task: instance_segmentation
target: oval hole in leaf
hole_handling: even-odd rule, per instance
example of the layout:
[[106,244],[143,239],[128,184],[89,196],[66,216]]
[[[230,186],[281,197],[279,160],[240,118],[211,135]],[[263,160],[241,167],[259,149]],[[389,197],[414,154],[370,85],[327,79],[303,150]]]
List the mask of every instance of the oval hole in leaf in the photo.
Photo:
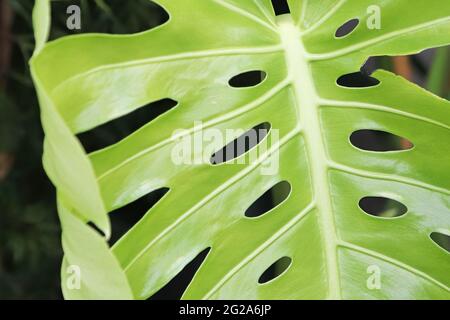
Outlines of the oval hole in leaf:
[[264,214],[279,205],[287,199],[290,194],[291,190],[291,186],[289,182],[285,181],[281,181],[272,187],[268,190],[251,205],[245,212],[245,216],[252,218],[258,217]]
[[188,264],[169,282],[157,292],[150,297],[149,300],[180,300],[183,294],[192,280],[194,276],[206,258],[211,248],[207,248],[200,253]]
[[153,120],[177,106],[177,102],[171,99],[164,99],[150,103],[131,112],[123,116],[78,135],[80,141],[87,153],[102,149],[110,145],[117,143]]
[[384,131],[376,130],[364,129],[356,131],[351,134],[350,139],[351,144],[357,148],[368,151],[380,152],[399,151],[403,151],[412,149],[414,147],[413,143],[405,138]]
[[157,189],[130,203],[125,206],[115,210],[110,213],[110,217],[113,231],[111,236],[110,243],[112,245],[118,240],[127,232],[138,222],[142,219],[147,212],[153,207],[166,195],[170,188],[162,187],[164,188]]
[[379,84],[380,82],[379,80],[367,74],[363,73],[359,71],[359,72],[352,73],[344,75],[338,78],[337,83],[340,86],[348,88],[366,88],[373,87]]
[[405,205],[395,200],[389,198],[381,197],[363,197],[359,202],[359,207],[366,213],[370,215],[379,217],[388,218],[392,218],[399,217],[407,213],[408,209]]
[[449,253],[450,253],[450,236],[439,232],[432,232],[430,236],[433,241],[440,247]]
[[226,162],[230,161],[246,153],[257,145],[267,136],[269,132],[271,127],[270,123],[266,122],[256,126],[245,133],[233,141],[228,144],[223,148],[212,155],[210,160],[211,164],[216,165]]
[[252,71],[245,72],[235,76],[229,80],[229,85],[232,87],[236,88],[240,88],[253,87],[261,83],[266,79],[267,75],[264,71],[254,70]]
[[348,21],[338,28],[335,34],[335,35],[337,38],[341,38],[348,35],[354,31],[357,27],[359,24],[360,20],[356,18]]
[[263,284],[273,280],[277,278],[283,274],[288,268],[291,264],[293,260],[289,257],[287,257],[286,256],[281,258],[274,263],[267,269],[264,272],[260,277],[258,281],[258,283]]

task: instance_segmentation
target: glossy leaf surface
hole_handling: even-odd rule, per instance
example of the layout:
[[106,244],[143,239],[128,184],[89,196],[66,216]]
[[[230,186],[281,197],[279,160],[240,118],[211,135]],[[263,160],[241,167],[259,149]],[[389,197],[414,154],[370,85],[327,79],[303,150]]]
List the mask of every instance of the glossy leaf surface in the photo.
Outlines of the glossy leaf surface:
[[[183,296],[189,299],[450,299],[450,254],[429,237],[434,232],[450,235],[450,103],[388,72],[378,71],[371,76],[379,82],[369,87],[350,88],[336,83],[341,76],[357,72],[370,56],[412,54],[427,48],[450,44],[450,3],[440,0],[289,0],[291,14],[276,17],[270,0],[157,0],[171,18],[164,24],[147,32],[126,36],[92,34],[64,38],[46,45],[32,58],[31,67],[39,94],[46,137],[44,163],[49,176],[58,189],[65,254],[62,285],[66,298],[148,298],[160,289],[206,248],[212,248]],[[182,137],[195,137],[199,130],[250,129],[264,123],[270,124],[267,147],[260,143],[245,154],[253,161],[234,165],[205,163],[202,153],[193,153],[193,164],[174,164],[171,152]],[[87,155],[75,136],[126,114],[152,102],[168,98],[178,102],[177,106],[114,145]],[[105,239],[86,223],[92,221],[108,238],[111,232],[108,213],[163,187],[171,190],[110,250]],[[381,152],[363,150],[352,145],[350,135],[359,130],[381,131],[412,141],[413,149]],[[246,210],[272,187],[284,181],[290,185],[289,194],[263,215],[251,218],[245,215]],[[401,216],[366,214],[358,205],[366,197],[383,197],[408,208]],[[230,80],[251,70],[265,73],[262,82],[246,87],[230,86]],[[279,276],[265,283],[258,282],[267,269],[283,258],[290,263]],[[66,286],[72,275],[64,269],[71,264],[81,267],[81,290],[71,290]],[[359,24],[347,36],[335,37],[336,32],[345,22],[358,18]],[[280,164],[274,174],[261,174],[267,163]],[[238,136],[223,143],[212,143],[210,156]],[[171,135],[178,129],[187,129],[175,139]],[[372,19],[381,18],[379,29]]]

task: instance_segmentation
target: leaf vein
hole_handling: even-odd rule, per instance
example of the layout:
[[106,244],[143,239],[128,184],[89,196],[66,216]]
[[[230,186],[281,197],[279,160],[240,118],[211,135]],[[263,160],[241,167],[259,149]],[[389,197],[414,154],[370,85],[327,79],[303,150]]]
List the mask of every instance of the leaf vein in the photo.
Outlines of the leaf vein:
[[277,150],[290,141],[302,131],[296,128],[288,134],[276,144],[266,151],[253,163],[229,179],[201,200],[194,205],[194,206],[184,213],[176,220],[145,246],[124,268],[125,271],[129,270],[132,266],[146,251],[160,240],[171,231],[181,224],[185,220],[221,193],[232,185],[236,183],[245,176],[254,170],[271,155]]
[[392,264],[418,276],[450,292],[450,288],[441,282],[437,280],[429,275],[411,266],[400,261],[380,253],[351,243],[346,241],[341,241],[337,244],[344,248],[350,249],[350,250],[359,252],[366,255],[382,260],[388,263]]
[[326,53],[308,53],[308,58],[313,61],[326,60],[332,59],[363,49],[372,45],[375,45],[386,40],[390,40],[398,36],[402,36],[406,34],[410,33],[438,25],[450,22],[450,17],[446,17],[434,20],[424,23],[416,25],[406,28],[391,32],[378,37],[347,47],[343,49],[332,52]]

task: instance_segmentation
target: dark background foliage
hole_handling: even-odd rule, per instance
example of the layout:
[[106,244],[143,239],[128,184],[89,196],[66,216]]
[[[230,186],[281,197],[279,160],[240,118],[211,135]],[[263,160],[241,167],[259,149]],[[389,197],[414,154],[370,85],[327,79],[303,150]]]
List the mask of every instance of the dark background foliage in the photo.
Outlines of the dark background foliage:
[[[61,298],[59,271],[62,255],[60,240],[60,229],[55,206],[55,191],[45,174],[41,164],[43,136],[39,115],[39,109],[28,66],[28,61],[32,54],[34,47],[31,13],[34,4],[34,0],[0,0],[2,39],[0,50],[2,56],[9,56],[2,59],[0,94],[0,299],[56,299]],[[52,3],[52,20],[51,40],[65,35],[86,32],[100,32],[122,34],[143,31],[159,24],[165,18],[154,4],[146,0],[125,1],[121,0],[82,0],[78,1],[56,1]],[[127,131],[127,123],[122,122],[107,132],[96,132],[83,140],[87,145],[108,144],[123,131]],[[82,14],[82,28],[79,32],[66,29],[67,7],[72,4],[80,6]],[[125,219],[115,219],[115,229],[124,228],[131,223]]]
[[[62,253],[60,242],[60,229],[55,206],[55,191],[45,175],[41,163],[43,135],[39,117],[39,108],[27,65],[34,46],[31,16],[34,0],[0,0],[0,299],[61,299],[59,272]],[[89,32],[100,32],[122,34],[143,31],[160,24],[167,19],[167,15],[149,0],[68,0],[53,2],[51,39],[56,39],[64,35]],[[371,60],[362,71],[369,72],[379,66],[383,66],[423,86],[427,86],[429,73],[433,68],[435,52],[430,50],[420,55],[409,57],[383,57]],[[81,136],[82,143],[88,149],[110,144],[134,128],[141,115],[135,116]],[[145,203],[134,204],[113,217],[113,230],[120,234],[130,227],[159,195],[154,193]],[[154,298],[178,298],[202,257],[201,256]],[[72,4],[80,5],[82,14],[82,28],[79,32],[66,29],[67,7]],[[431,87],[436,94],[449,98],[448,79],[444,79],[440,85]]]

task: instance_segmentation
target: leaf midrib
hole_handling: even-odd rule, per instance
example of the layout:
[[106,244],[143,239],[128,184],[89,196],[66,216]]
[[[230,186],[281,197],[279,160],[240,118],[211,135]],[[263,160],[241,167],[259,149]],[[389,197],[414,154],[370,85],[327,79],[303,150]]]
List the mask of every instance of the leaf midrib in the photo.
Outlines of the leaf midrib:
[[[333,299],[341,299],[340,278],[338,273],[337,250],[338,244],[331,207],[331,200],[329,196],[327,172],[328,172],[327,159],[318,116],[319,98],[316,92],[311,72],[306,58],[307,54],[303,47],[299,31],[293,22],[290,15],[284,15],[279,18],[279,28],[289,73],[288,80],[294,90],[297,101],[297,107],[299,123],[295,130],[276,145],[271,148],[279,148],[290,140],[299,132],[304,134],[309,156],[315,199],[285,226],[278,232],[256,249],[252,255],[240,263],[218,282],[203,298],[210,298],[229,278],[233,274],[249,261],[259,254],[281,231],[291,227],[312,211],[313,208],[317,208],[319,213],[319,221],[325,249],[329,289],[328,298]],[[184,214],[155,238],[124,267],[125,271],[129,270],[140,257],[153,245],[160,239],[205,204],[244,175],[256,168],[259,163],[272,153],[268,151],[260,159],[246,170],[240,172],[217,189]],[[313,118],[310,122],[301,120]],[[314,143],[317,139],[320,143]],[[311,123],[314,127],[310,127]]]
[[320,98],[317,93],[314,80],[310,69],[310,65],[300,32],[292,20],[291,15],[283,15],[278,18],[279,29],[282,42],[285,49],[286,64],[297,101],[297,112],[298,120],[304,136],[307,152],[314,198],[314,202],[317,209],[319,226],[324,246],[328,280],[328,299],[341,299],[341,288],[338,268],[337,247],[338,242],[330,195],[328,180],[328,169],[325,143],[323,139],[319,115]]
[[[326,59],[353,52],[357,47],[353,46],[341,51],[331,52],[329,56],[311,54],[303,47],[302,35],[293,22],[290,15],[279,17],[279,27],[285,53],[287,66],[290,73],[290,80],[297,99],[298,117],[300,124],[296,131],[303,132],[308,151],[315,200],[304,209],[290,222],[256,249],[253,253],[227,273],[203,298],[209,298],[235,273],[255,257],[284,230],[290,227],[312,211],[312,208],[317,208],[319,224],[324,244],[328,279],[328,299],[338,299],[342,297],[338,263],[337,252],[339,246],[343,246],[337,235],[330,195],[328,180],[328,172],[332,167],[326,154],[325,143],[323,139],[318,110],[322,101],[315,90],[313,78],[310,69],[310,63],[316,60]],[[182,216],[183,220],[207,202],[226,187],[234,183],[237,179],[230,179],[225,185],[220,187]],[[393,37],[397,35],[420,29],[425,26],[404,29],[360,44],[361,48]],[[423,277],[441,287],[446,288],[443,284],[419,271]],[[138,254],[125,269],[129,269],[139,258]],[[389,257],[379,254],[387,262],[393,263]],[[141,253],[145,252],[154,242],[153,240]],[[245,175],[248,171],[240,172],[237,176]],[[176,221],[172,226],[178,225],[180,221]],[[163,232],[158,239],[167,234]],[[439,23],[447,19],[438,19]],[[429,26],[436,22],[425,24]],[[274,46],[275,51],[280,47]]]

